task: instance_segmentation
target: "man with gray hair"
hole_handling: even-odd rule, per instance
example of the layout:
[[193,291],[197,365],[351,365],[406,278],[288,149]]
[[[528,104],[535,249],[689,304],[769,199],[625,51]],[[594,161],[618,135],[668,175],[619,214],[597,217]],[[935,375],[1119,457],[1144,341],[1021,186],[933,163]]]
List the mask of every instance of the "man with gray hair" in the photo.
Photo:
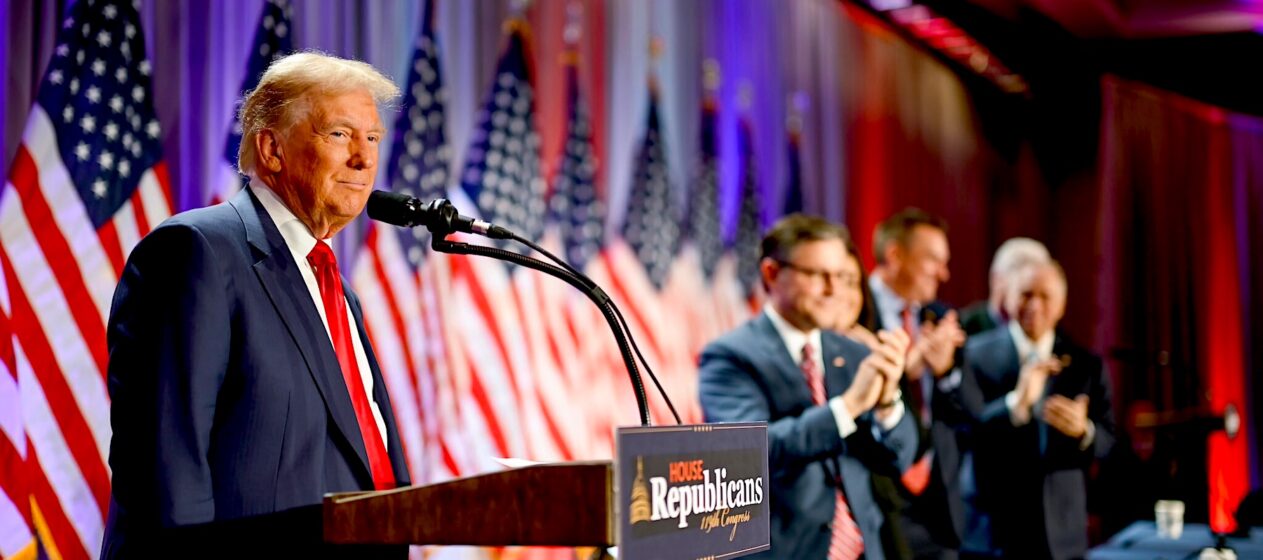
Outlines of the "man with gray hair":
[[1014,237],[1005,241],[995,252],[989,274],[990,293],[988,299],[976,302],[962,309],[960,315],[960,325],[968,336],[987,331],[1005,323],[1008,318],[1004,310],[1004,301],[1010,280],[1018,271],[1030,264],[1048,262],[1051,258],[1049,252],[1042,243],[1027,237]]
[[[271,554],[274,546],[304,557],[324,557],[340,552],[322,543],[319,505],[325,493],[393,488],[408,484],[408,472],[385,384],[365,331],[359,303],[338,270],[330,239],[363,210],[373,186],[384,129],[378,107],[394,102],[400,94],[393,82],[365,63],[314,53],[299,53],[275,60],[243,102],[238,116],[244,133],[238,168],[250,178],[250,186],[225,203],[176,215],[147,235],[132,252],[115,293],[108,326],[112,500],[101,554],[102,558],[239,555],[247,542],[250,554]],[[405,548],[341,551],[353,557],[404,557]]]
[[978,557],[1068,560],[1085,556],[1088,544],[1087,477],[1093,462],[1106,456],[1114,442],[1115,426],[1113,418],[1110,379],[1101,357],[1076,344],[1056,329],[1066,310],[1067,284],[1064,270],[1051,260],[1021,267],[1011,279],[1006,297],[1007,325],[970,338],[964,352],[961,398],[972,417],[973,466],[977,491],[975,514],[988,521],[976,524],[983,530],[972,535],[967,548]]

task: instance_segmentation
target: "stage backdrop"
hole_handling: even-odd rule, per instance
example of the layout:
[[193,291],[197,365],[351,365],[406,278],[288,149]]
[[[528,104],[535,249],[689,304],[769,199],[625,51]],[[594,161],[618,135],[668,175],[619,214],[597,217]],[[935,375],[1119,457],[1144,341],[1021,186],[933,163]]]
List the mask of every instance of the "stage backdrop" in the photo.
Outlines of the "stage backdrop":
[[[831,0],[641,0],[537,1],[523,11],[509,1],[242,1],[180,0],[140,3],[138,12],[114,8],[140,36],[147,56],[141,97],[153,113],[152,140],[141,152],[149,175],[98,220],[87,222],[77,190],[58,191],[25,175],[56,138],[32,135],[32,111],[72,10],[66,1],[0,0],[3,155],[8,176],[0,211],[22,214],[0,225],[0,252],[5,255],[0,394],[0,558],[31,549],[34,533],[60,557],[87,558],[97,554],[108,498],[104,323],[119,264],[135,241],[165,215],[218,201],[237,185],[227,153],[235,102],[249,74],[282,48],[313,49],[365,60],[393,77],[406,94],[401,113],[391,115],[379,186],[452,196],[464,211],[504,220],[568,256],[612,293],[684,420],[698,421],[694,358],[701,345],[756,310],[750,242],[791,204],[848,223],[868,264],[872,226],[907,204],[941,214],[951,223],[952,278],[940,295],[959,306],[984,297],[990,251],[1008,236],[1024,234],[1044,240],[1066,265],[1072,286],[1066,328],[1113,359],[1115,346],[1171,340],[1197,346],[1179,358],[1197,366],[1151,380],[1118,366],[1121,411],[1135,393],[1169,409],[1202,403],[1168,398],[1192,387],[1215,407],[1240,399],[1249,424],[1249,411],[1246,344],[1258,321],[1222,310],[1257,309],[1259,248],[1250,239],[1263,179],[1254,167],[1261,129],[1249,118],[1198,109],[1219,153],[1233,155],[1205,168],[1209,191],[1172,266],[1150,272],[1180,279],[1214,270],[1218,284],[1171,284],[1176,295],[1214,312],[1173,314],[1168,321],[1142,330],[1137,313],[1161,313],[1169,291],[1128,291],[1153,277],[1133,258],[1163,249],[1127,211],[1150,193],[1179,192],[1187,185],[1136,172],[1134,150],[1172,166],[1190,153],[1181,131],[1156,143],[1116,123],[1134,121],[1124,86],[1107,97],[1100,168],[1046,170],[1013,100],[999,102],[862,10]],[[636,422],[629,385],[598,315],[563,284],[484,261],[431,255],[421,239],[361,222],[338,237],[343,268],[366,302],[366,319],[404,422],[401,430],[415,481],[432,481],[497,468],[497,455],[547,459],[609,457],[613,426]],[[1215,448],[1218,509],[1244,489],[1247,460],[1239,442]],[[672,421],[667,404],[655,396],[650,402],[655,423]],[[94,0],[86,12],[105,22],[109,0]],[[984,132],[998,117],[1011,123],[1007,136]],[[1159,107],[1184,107],[1165,94],[1154,91]],[[81,48],[106,56],[99,41]],[[1196,261],[1203,244],[1218,251]]]

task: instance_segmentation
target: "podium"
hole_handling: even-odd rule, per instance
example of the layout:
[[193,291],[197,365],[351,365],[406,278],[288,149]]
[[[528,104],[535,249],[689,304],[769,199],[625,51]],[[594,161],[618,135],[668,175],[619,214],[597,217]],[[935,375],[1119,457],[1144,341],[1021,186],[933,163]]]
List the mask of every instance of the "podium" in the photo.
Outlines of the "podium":
[[597,461],[538,464],[433,484],[384,491],[339,493],[325,496],[322,506],[323,540],[328,543],[349,544],[596,547],[602,549],[617,545],[623,560],[678,558],[732,558],[769,549],[769,501],[764,489],[767,479],[767,426],[762,422],[687,426],[618,428],[617,462]]
[[323,509],[324,538],[327,542],[343,544],[408,544],[431,545],[608,547],[614,545],[617,519],[614,509],[614,463],[607,461],[540,464],[463,478],[426,486],[417,486],[384,491],[331,494],[325,497]]

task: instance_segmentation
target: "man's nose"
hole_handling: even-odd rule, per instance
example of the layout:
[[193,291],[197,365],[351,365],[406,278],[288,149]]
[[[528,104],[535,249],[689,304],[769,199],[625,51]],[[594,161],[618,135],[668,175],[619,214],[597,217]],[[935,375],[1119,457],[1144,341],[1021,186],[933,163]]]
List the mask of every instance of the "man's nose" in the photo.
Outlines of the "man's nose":
[[351,153],[347,164],[354,169],[370,169],[374,167],[376,162],[377,152],[376,145],[370,142],[365,137],[351,142]]

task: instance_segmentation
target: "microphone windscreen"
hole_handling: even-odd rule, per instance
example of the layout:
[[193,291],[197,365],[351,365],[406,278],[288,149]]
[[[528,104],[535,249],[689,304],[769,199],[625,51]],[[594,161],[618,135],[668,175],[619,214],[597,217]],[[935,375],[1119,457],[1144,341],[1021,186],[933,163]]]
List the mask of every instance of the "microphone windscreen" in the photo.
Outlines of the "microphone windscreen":
[[367,213],[371,219],[398,226],[409,227],[417,224],[417,199],[402,194],[379,190],[375,190],[370,194],[367,206]]

